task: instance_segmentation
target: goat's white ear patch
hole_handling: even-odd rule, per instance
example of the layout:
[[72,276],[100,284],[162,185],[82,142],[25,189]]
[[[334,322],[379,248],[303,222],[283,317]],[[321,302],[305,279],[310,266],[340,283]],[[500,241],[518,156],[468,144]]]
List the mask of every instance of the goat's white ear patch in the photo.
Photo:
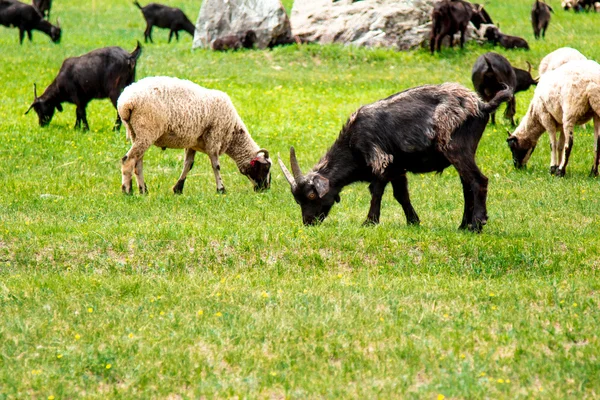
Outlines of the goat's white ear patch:
[[320,198],[323,198],[329,191],[329,180],[326,178],[318,174],[314,176],[312,181],[317,192]]

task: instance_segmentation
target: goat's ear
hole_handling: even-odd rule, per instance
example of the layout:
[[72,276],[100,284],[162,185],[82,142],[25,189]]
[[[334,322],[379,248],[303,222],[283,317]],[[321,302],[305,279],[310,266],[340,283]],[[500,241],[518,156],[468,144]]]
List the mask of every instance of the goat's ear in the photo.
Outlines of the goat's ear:
[[323,198],[329,191],[329,180],[326,178],[318,174],[314,176],[313,181],[314,186],[320,198]]
[[339,195],[335,195],[335,198],[334,198],[337,203],[339,203],[341,200]]
[[60,112],[64,111],[63,110],[62,106],[59,102],[56,106],[56,109]]

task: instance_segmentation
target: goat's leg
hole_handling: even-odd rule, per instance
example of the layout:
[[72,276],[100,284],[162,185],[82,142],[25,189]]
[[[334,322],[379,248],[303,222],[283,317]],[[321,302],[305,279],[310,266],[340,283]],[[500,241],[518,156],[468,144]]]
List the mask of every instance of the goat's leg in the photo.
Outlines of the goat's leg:
[[564,177],[566,173],[566,167],[567,167],[570,155],[573,145],[573,132],[574,124],[568,121],[563,124],[563,130],[565,143],[562,149],[562,159],[559,167],[556,172],[556,176]]
[[32,32],[31,30],[27,30],[27,36],[30,42],[32,42]]
[[138,185],[139,190],[141,195],[142,194],[147,194],[148,190],[143,177],[143,154],[137,161],[135,165],[134,171]]
[[516,126],[514,119],[514,115],[516,114],[516,101],[514,96],[512,96],[512,97],[507,103],[506,109],[505,112],[505,118],[509,119],[511,123],[511,126],[514,127]]
[[393,192],[395,199],[399,202],[402,207],[406,217],[408,225],[419,225],[420,221],[419,218],[410,201],[407,178],[405,174],[404,174],[392,182]]
[[172,37],[174,33],[175,32],[171,29],[169,33],[168,39],[168,43],[171,43]]
[[[113,131],[119,131],[122,125],[122,121],[117,110],[117,115],[115,123],[113,127]],[[116,110],[117,108],[117,102],[119,95],[118,91],[117,93],[113,93],[110,95],[110,99]]]
[[593,166],[589,176],[594,177],[598,176],[598,168],[600,160],[600,115],[594,115],[594,160]]
[[215,177],[216,183],[217,193],[223,194],[227,192],[226,191],[221,178],[220,171],[219,157],[218,154],[214,153],[213,154],[209,154],[209,156]]
[[474,201],[474,195],[471,186],[467,184],[463,177],[460,177],[463,190],[464,202],[464,209],[463,218],[459,229],[463,230],[468,228],[472,225],[473,221]]
[[491,121],[492,125],[495,125],[496,124],[495,117],[496,112],[495,111],[491,113]]
[[[469,201],[472,197],[473,204],[473,208],[471,216],[471,224],[467,226],[469,230],[476,232],[480,232],[482,228],[487,222],[488,218],[486,204],[487,196],[488,178],[483,175],[477,166],[474,159],[474,155],[459,155],[451,158],[455,160],[450,160],[459,173],[463,187],[463,192],[465,199],[465,208],[470,207]],[[469,190],[472,194],[472,196],[469,195]]]
[[21,28],[19,28],[19,41],[21,45],[22,45],[24,38],[25,35],[25,31]]
[[[121,159],[122,167],[121,165],[122,177],[122,190],[124,194],[132,194],[132,183],[131,185],[133,171],[138,165],[138,160],[142,159],[145,152],[150,146],[144,143],[135,142],[125,156]],[[135,171],[137,180],[139,179],[137,174],[141,171],[141,163],[140,165],[140,170]],[[143,183],[143,176],[142,178],[142,185]]]
[[179,37],[178,30],[175,30],[175,36],[177,41],[179,41]]
[[196,151],[192,149],[187,148],[185,151],[185,156],[184,167],[182,173],[173,188],[173,192],[176,194],[182,194],[184,186],[185,181],[188,173],[193,168]]
[[460,41],[460,46],[462,50],[464,47],[465,40],[466,26],[461,32]]
[[371,194],[371,202],[369,211],[366,219],[363,225],[371,225],[378,224],[380,218],[381,200],[388,182],[383,180],[375,180],[369,185],[369,189]]

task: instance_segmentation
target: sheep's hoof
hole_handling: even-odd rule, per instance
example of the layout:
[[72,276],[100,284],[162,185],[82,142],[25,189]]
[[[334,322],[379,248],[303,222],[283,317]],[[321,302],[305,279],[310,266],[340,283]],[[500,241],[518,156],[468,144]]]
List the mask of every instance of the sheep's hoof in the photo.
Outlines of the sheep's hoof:
[[558,168],[559,167],[555,165],[550,167],[550,173],[551,175],[555,175]]
[[148,189],[146,184],[143,185],[145,186],[139,186],[139,188],[140,194],[145,195],[143,194],[148,194]]
[[365,226],[374,226],[378,224],[379,222],[379,220],[371,217],[367,217],[367,218],[363,223],[362,225]]
[[566,173],[566,170],[564,169],[558,168],[556,171],[556,176],[559,177],[564,177]]
[[226,190],[223,186],[223,188],[218,188],[217,191],[218,194],[226,194]]

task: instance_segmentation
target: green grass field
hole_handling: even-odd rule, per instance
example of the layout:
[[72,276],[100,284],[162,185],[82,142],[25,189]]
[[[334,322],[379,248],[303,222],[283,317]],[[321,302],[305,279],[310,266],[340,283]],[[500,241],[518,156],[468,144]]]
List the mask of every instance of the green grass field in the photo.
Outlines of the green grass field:
[[[221,158],[226,195],[217,195],[208,157],[199,153],[182,197],[170,191],[181,171],[184,151],[151,149],[146,153],[145,173],[150,195],[126,197],[120,193],[120,159],[130,147],[123,132],[111,132],[116,113],[108,100],[94,101],[87,107],[90,132],[74,131],[75,107],[66,103],[47,128],[39,128],[35,114],[23,115],[33,99],[32,86],[35,81],[40,91],[52,81],[64,58],[112,44],[132,50],[143,37],[144,20],[130,1],[104,0],[89,2],[65,0],[56,3],[51,14],[61,18],[63,41],[56,46],[41,32],[20,47],[17,29],[0,28],[0,309],[0,399],[149,398],[509,398],[600,398],[600,260],[599,181],[588,177],[593,155],[592,126],[576,129],[574,150],[565,179],[549,176],[549,141],[545,136],[525,171],[514,170],[505,140],[508,123],[500,116],[498,126],[487,128],[478,150],[478,163],[489,178],[488,223],[481,236],[458,231],[464,201],[456,171],[408,177],[413,201],[423,224],[407,228],[402,210],[388,189],[383,202],[380,226],[362,227],[370,199],[366,183],[348,187],[324,224],[306,228],[280,169],[274,164],[272,189],[257,195],[229,158]],[[167,30],[154,31],[155,44],[144,46],[136,76],[173,75],[228,92],[257,143],[288,160],[289,145],[295,145],[302,168],[308,170],[334,141],[347,117],[358,107],[415,85],[456,81],[471,87],[470,70],[477,56],[493,48],[470,43],[465,51],[448,49],[432,57],[425,49],[401,54],[390,50],[310,45],[223,54],[191,50],[191,38],[184,33],[180,41],[167,46]],[[488,10],[505,32],[526,37],[532,48],[530,52],[497,50],[522,68],[528,60],[536,67],[545,54],[564,45],[575,47],[591,58],[600,60],[600,14],[577,14],[561,11],[557,0],[550,1],[555,10],[546,40],[535,42],[529,21],[530,0],[491,1]],[[534,90],[517,95],[517,116],[523,117]],[[172,1],[195,20],[198,2]]]

